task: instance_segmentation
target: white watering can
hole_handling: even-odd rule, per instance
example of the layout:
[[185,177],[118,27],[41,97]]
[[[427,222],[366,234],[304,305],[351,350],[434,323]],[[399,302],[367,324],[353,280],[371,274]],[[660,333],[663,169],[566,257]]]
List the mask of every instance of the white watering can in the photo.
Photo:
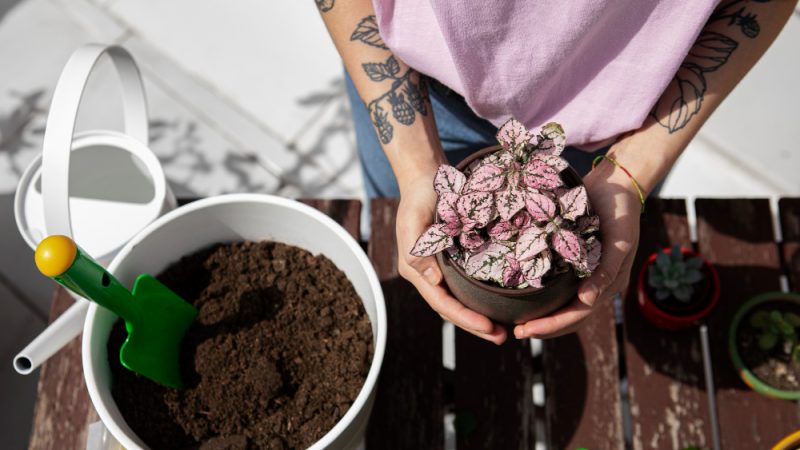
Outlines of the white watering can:
[[[107,265],[125,244],[146,226],[166,212],[176,207],[176,200],[168,185],[160,163],[148,146],[148,119],[145,95],[139,70],[130,54],[123,47],[88,44],[77,49],[64,67],[55,89],[46,125],[42,154],[32,162],[21,177],[15,196],[15,217],[20,233],[33,251],[44,237],[56,234],[69,236],[103,265]],[[108,130],[94,130],[74,133],[79,106],[89,77],[102,55],[108,55],[120,78],[123,99],[124,133]],[[14,358],[14,367],[20,374],[28,374],[81,332],[90,302],[74,295],[77,301]]]

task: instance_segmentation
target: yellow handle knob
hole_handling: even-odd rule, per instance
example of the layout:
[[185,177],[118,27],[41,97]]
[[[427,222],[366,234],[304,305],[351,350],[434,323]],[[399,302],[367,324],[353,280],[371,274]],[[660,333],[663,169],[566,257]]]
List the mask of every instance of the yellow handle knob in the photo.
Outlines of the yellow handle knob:
[[41,241],[36,250],[35,255],[35,262],[39,271],[46,276],[51,277],[59,276],[68,270],[73,263],[77,255],[77,246],[73,240],[66,236],[60,235],[54,235],[48,237]]

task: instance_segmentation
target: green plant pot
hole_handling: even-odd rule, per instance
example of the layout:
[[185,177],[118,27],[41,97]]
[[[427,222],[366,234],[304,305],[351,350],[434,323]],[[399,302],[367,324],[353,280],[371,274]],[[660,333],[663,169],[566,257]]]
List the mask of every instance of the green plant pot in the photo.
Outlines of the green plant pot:
[[800,294],[795,293],[769,292],[757,296],[749,300],[740,307],[736,313],[730,326],[728,334],[728,345],[729,353],[733,363],[743,382],[756,392],[771,398],[790,400],[796,400],[800,399],[800,390],[796,391],[791,391],[779,389],[771,386],[756,377],[744,363],[738,351],[737,338],[737,331],[740,323],[753,308],[764,303],[771,302],[785,301],[800,305]]

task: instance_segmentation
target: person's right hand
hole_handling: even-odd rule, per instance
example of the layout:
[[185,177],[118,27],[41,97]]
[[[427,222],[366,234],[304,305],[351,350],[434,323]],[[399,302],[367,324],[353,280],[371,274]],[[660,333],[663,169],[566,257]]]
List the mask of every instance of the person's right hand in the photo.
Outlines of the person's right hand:
[[429,176],[419,177],[405,184],[401,190],[401,198],[396,218],[396,232],[398,248],[398,270],[401,276],[412,283],[429,305],[443,318],[470,333],[499,345],[506,341],[507,333],[505,328],[493,322],[488,318],[466,307],[451,295],[445,284],[435,257],[417,257],[409,254],[419,236],[433,223],[437,199],[437,195],[433,188],[434,172]]

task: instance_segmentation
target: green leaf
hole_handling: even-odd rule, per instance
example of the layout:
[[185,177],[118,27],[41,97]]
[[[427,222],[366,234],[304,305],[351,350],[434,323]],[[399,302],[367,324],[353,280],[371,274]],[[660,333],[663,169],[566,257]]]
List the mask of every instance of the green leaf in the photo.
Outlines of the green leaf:
[[758,343],[759,347],[763,350],[770,350],[776,346],[778,340],[776,334],[765,332],[760,335],[758,339]]
[[651,287],[656,288],[664,288],[663,282],[663,278],[660,273],[656,272],[652,266],[648,273],[648,283]]
[[673,291],[674,296],[679,300],[683,302],[689,302],[691,299],[694,290],[692,286],[688,285],[682,285]]
[[787,323],[788,323],[795,328],[800,327],[800,316],[794,313],[790,312],[786,312],[783,316]]
[[781,334],[785,336],[789,336],[794,335],[794,328],[787,322],[782,318],[774,323],[777,327]]
[[669,256],[661,250],[657,255],[656,258],[656,266],[657,266],[662,269],[666,269],[666,268],[670,267],[670,260]]
[[659,300],[664,300],[668,299],[671,295],[671,291],[663,289],[658,289],[656,292],[656,298]]
[[749,324],[753,327],[759,329],[767,329],[769,322],[769,314],[763,310],[759,310],[751,315],[749,319]]
[[703,278],[703,274],[698,270],[694,269],[690,269],[685,275],[683,280],[687,283],[692,284],[696,283],[702,280]]
[[675,244],[672,248],[670,254],[670,258],[672,263],[675,264],[680,262],[683,260],[683,256],[681,252],[681,247],[679,244]]

